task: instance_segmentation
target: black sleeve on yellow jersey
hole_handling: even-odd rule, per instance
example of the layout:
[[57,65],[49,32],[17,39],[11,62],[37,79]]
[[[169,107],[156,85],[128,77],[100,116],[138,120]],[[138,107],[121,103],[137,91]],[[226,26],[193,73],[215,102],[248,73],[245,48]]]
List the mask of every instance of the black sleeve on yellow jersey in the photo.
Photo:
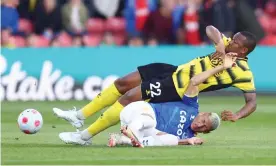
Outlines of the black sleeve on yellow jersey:
[[250,70],[248,70],[244,72],[243,76],[238,77],[240,78],[235,79],[234,84],[231,86],[238,88],[244,92],[247,93],[251,93],[256,91],[254,83],[254,81],[252,73]]
[[237,66],[243,70],[244,71],[251,70],[249,68],[240,61],[236,61]]

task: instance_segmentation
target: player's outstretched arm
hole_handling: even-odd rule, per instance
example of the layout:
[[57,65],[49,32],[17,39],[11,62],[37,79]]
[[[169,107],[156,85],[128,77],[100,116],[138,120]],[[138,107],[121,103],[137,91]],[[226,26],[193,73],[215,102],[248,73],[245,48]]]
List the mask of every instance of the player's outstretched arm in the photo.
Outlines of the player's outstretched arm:
[[206,33],[208,37],[213,43],[217,45],[218,44],[221,42],[223,42],[222,39],[222,35],[220,31],[218,29],[211,25],[210,25],[206,27]]
[[181,139],[178,141],[178,145],[200,145],[204,143],[204,140],[200,138],[196,137],[191,137],[193,138]]
[[[203,144],[204,140],[200,138],[196,137],[189,138],[185,139],[178,139],[178,137],[174,135],[163,132],[161,132],[154,136],[150,138],[154,141],[152,141],[149,139],[148,143],[150,143],[146,146],[168,146],[185,145],[199,145]],[[145,137],[144,139],[146,139]]]
[[239,119],[247,117],[249,115],[256,110],[257,105],[256,102],[256,94],[255,92],[253,93],[244,93],[244,96],[246,104],[240,111],[235,114],[237,115]]
[[177,146],[179,140],[177,136],[163,132],[160,131],[160,132],[155,135],[148,136],[143,138],[143,142],[142,140],[144,146]]
[[223,40],[223,36],[221,32],[218,29],[211,25],[210,25],[206,27],[206,33],[208,37],[216,46],[216,51],[219,52],[215,54],[221,53],[219,54],[225,54],[225,45]]
[[222,120],[226,121],[230,121],[234,122],[240,119],[244,118],[248,116],[255,111],[257,106],[256,101],[256,93],[244,93],[244,96],[246,104],[242,107],[240,111],[236,113],[231,112],[233,111],[226,110],[221,113],[221,116]]

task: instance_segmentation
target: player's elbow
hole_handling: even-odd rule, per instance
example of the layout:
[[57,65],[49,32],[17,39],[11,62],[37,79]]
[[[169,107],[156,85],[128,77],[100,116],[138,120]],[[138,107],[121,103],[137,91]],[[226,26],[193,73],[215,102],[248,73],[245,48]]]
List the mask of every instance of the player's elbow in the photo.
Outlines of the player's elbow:
[[214,29],[215,27],[211,25],[208,25],[206,28],[206,30]]
[[257,104],[256,100],[252,100],[254,101],[251,101],[252,108],[252,112],[254,112],[257,108]]
[[252,113],[256,111],[257,107],[257,106],[256,102],[252,101],[251,103],[250,101],[251,110],[250,108],[250,113]]
[[210,25],[206,27],[206,33],[209,38],[214,42],[217,43],[221,38],[221,34],[219,30],[213,26],[211,25]]
[[217,29],[213,26],[212,25],[208,25],[206,28],[206,33],[209,34],[213,31]]

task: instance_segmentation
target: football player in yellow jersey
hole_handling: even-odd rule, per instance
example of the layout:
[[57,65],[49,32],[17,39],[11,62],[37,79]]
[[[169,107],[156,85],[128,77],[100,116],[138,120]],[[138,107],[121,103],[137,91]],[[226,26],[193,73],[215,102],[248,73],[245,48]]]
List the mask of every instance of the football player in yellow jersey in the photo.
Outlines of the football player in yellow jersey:
[[83,120],[106,107],[110,106],[95,122],[86,129],[82,131],[81,135],[86,141],[105,129],[118,123],[120,113],[125,106],[132,102],[142,100],[149,101],[153,103],[175,101],[181,101],[190,80],[194,75],[214,67],[222,63],[223,63],[221,56],[230,52],[236,53],[237,57],[236,66],[232,68],[216,74],[199,86],[201,92],[208,91],[212,91],[232,86],[241,89],[244,93],[246,104],[236,113],[229,111],[223,111],[221,115],[222,120],[233,121],[243,118],[255,111],[256,107],[256,94],[253,80],[253,76],[247,63],[247,55],[255,49],[256,41],[254,35],[248,32],[240,32],[234,35],[232,40],[227,38],[222,34],[213,26],[207,26],[206,31],[209,38],[215,43],[217,51],[212,54],[194,59],[188,63],[178,66],[174,66],[169,64],[159,63],[155,63],[138,67],[138,71],[129,74],[116,80],[113,84],[103,91],[92,101],[80,110],[63,111],[63,110],[57,108],[53,108],[54,113],[59,117],[68,121],[74,126],[78,128],[83,127]]

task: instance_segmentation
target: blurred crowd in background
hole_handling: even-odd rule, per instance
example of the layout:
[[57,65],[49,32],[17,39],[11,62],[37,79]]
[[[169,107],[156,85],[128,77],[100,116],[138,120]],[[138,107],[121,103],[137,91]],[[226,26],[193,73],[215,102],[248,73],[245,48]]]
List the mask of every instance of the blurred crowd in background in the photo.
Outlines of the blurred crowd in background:
[[212,25],[216,27],[227,36],[230,37],[238,31],[249,31],[255,34],[260,45],[276,45],[276,0],[1,0],[1,47],[21,47],[69,47],[109,45],[131,45],[131,46],[172,44],[183,45],[202,45],[210,43],[205,33],[205,26]]

